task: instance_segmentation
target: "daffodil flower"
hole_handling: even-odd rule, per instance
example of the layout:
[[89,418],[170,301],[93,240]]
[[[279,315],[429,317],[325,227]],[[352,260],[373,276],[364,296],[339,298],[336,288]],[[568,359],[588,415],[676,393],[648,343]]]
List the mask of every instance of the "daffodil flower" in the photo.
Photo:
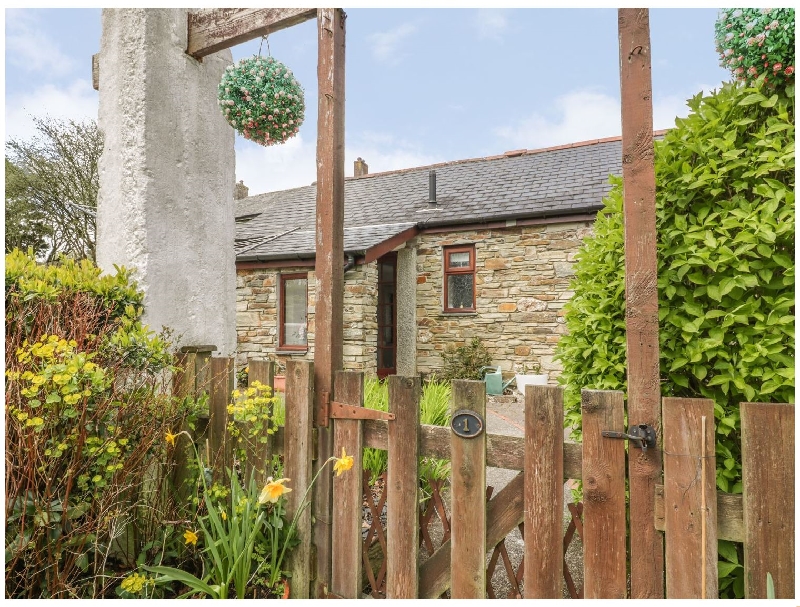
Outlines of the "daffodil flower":
[[183,535],[186,545],[193,544],[191,545],[196,545],[199,538],[198,534],[195,531],[187,529]]
[[265,486],[259,496],[259,503],[264,504],[268,502],[272,503],[276,503],[280,496],[291,491],[291,489],[285,486],[284,483],[292,479],[285,478],[274,480],[270,477],[269,477]]
[[342,449],[342,458],[337,458],[334,464],[334,470],[337,476],[339,476],[344,472],[351,469],[353,467],[354,461],[352,456],[348,456],[345,451],[344,446]]
[[165,436],[165,439],[170,446],[174,447],[175,445],[175,440],[177,437],[177,435],[170,433],[172,432],[167,432]]

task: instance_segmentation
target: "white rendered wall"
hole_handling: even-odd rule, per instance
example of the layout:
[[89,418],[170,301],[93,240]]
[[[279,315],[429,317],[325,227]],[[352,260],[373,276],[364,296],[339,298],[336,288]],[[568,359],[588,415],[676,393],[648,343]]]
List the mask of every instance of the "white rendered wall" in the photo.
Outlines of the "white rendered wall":
[[215,345],[220,355],[232,355],[236,345],[235,317],[234,192],[235,177],[234,132],[224,119],[217,105],[217,86],[225,69],[232,61],[230,50],[222,51],[198,61],[185,54],[187,43],[187,9],[103,9],[99,73],[99,125],[105,135],[105,146],[100,162],[100,185],[97,220],[97,262],[104,272],[114,272],[114,264],[136,269],[136,278],[145,293],[145,322],[157,331],[164,325],[174,330],[178,346]]

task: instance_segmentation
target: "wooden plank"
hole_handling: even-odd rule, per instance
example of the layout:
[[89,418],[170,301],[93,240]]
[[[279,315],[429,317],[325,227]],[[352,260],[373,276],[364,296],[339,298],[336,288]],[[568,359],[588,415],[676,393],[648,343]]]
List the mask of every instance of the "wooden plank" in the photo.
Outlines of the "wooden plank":
[[[488,503],[486,511],[487,524],[486,535],[486,545],[488,549],[492,549],[524,520],[524,475],[521,471],[501,490]],[[448,539],[435,553],[420,566],[419,598],[435,599],[450,588],[451,543]]]
[[[270,469],[274,443],[273,436],[268,433],[268,425],[264,425],[262,432],[250,437],[249,424],[246,423],[240,436],[244,444],[246,458],[244,468],[245,478],[249,482],[250,475],[254,474],[258,484],[265,484],[267,478],[270,474]],[[248,364],[249,372],[248,374],[250,385],[257,381],[266,386],[272,387],[274,383],[274,365],[273,361],[257,360],[250,360]],[[273,410],[270,406],[270,416]]]
[[[334,448],[336,457],[340,457],[343,449],[354,459],[353,469],[333,478],[333,497],[335,506],[332,515],[332,549],[335,556],[332,562],[331,581],[330,591],[345,598],[355,599],[361,596],[360,586],[362,561],[361,523],[362,493],[362,446],[361,420],[353,419],[334,419],[333,424]],[[355,406],[363,406],[363,372],[338,371],[335,380],[335,390],[339,402]]]
[[[649,424],[660,434],[660,389],[655,202],[655,181],[653,135],[650,32],[648,8],[625,8],[618,11],[622,127],[622,163],[624,190],[624,232],[625,250],[628,425]],[[662,537],[654,528],[654,486],[661,481],[662,462],[660,449],[636,450],[629,459],[629,477],[631,533],[638,540],[631,543],[631,598],[663,598],[664,570]]]
[[[312,478],[312,458],[313,442],[312,437],[314,388],[313,384],[314,372],[314,362],[301,360],[289,360],[286,364],[286,390],[285,394],[286,410],[284,465],[285,476],[291,479],[292,492],[288,495],[287,510],[288,517],[292,518],[301,506]],[[311,597],[311,582],[312,578],[311,509],[307,507],[297,520],[297,537],[300,542],[294,549],[289,560],[289,570],[291,574],[291,591],[294,598],[307,599]]]
[[624,423],[624,394],[619,391],[584,390],[582,392],[583,441],[584,543],[584,598],[610,598],[625,599],[627,594],[626,547],[625,468],[625,441],[602,437],[602,430],[622,431]]
[[[487,466],[513,470],[524,470],[524,437],[487,433]],[[420,456],[440,458],[450,460],[449,428],[429,425],[422,425],[420,429]],[[366,420],[364,424],[364,446],[387,450],[388,422],[381,420]],[[580,444],[565,443],[563,447],[564,479],[581,479],[581,470],[582,448]]]
[[[486,514],[485,501],[486,479],[486,436],[485,431],[476,437],[462,438],[451,431],[451,548],[452,578],[451,595],[453,599],[465,599],[469,598],[484,599],[486,595]],[[485,382],[455,379],[452,383],[453,413],[459,410],[474,411],[485,421],[486,409]]]
[[[315,347],[314,352],[315,374],[315,410],[319,411],[322,392],[328,393],[334,401],[334,373],[343,368],[343,267],[344,165],[345,67],[345,16],[342,9],[318,9],[318,111],[317,134],[316,261]],[[317,593],[321,596],[331,581],[331,512],[332,480],[330,475],[321,475],[314,488],[314,542],[317,554]],[[333,454],[333,437],[329,427],[320,427],[318,435],[318,465],[322,464]]]
[[191,11],[188,17],[188,41],[186,53],[198,59],[216,52],[315,18],[317,14],[317,8],[211,8]]
[[[192,477],[190,470],[189,462],[193,459],[193,450],[187,446],[187,442],[179,443],[171,453],[173,467],[171,477],[171,481],[179,501],[183,502],[188,499],[193,489],[187,481]],[[192,353],[177,353],[177,360],[176,371],[173,377],[173,393],[178,399],[195,398],[196,368],[195,370],[196,354]],[[188,422],[184,421],[181,427],[172,429],[173,434],[185,430],[190,430]]]
[[[745,542],[745,536],[743,514],[743,503],[741,494],[731,494],[717,491],[717,539],[741,543]],[[658,531],[665,532],[664,491],[664,485],[657,485],[655,489],[655,527]]]
[[[666,561],[666,598],[702,598],[703,594],[708,598],[718,598],[717,547],[717,518],[714,413],[714,402],[708,399],[663,398],[664,439],[664,494]],[[705,443],[701,430],[703,415],[706,419]],[[705,490],[705,513],[701,508]],[[701,474],[705,457],[705,475]],[[703,554],[705,554],[705,570],[703,566]],[[701,448],[705,444],[705,453]]]
[[216,357],[210,359],[210,395],[209,404],[210,408],[209,431],[210,455],[212,461],[208,463],[213,471],[214,481],[227,484],[228,472],[231,466],[231,445],[227,437],[228,414],[227,410],[233,388],[234,372],[233,358],[225,357]]
[[543,598],[562,599],[562,560],[553,557],[561,552],[563,543],[564,482],[563,463],[563,388],[551,386],[530,386],[525,389],[525,484],[524,489],[525,511],[525,528],[536,532],[524,546],[524,598]]
[[741,403],[744,524],[745,529],[744,552],[745,598],[767,598],[766,587],[767,572],[772,576],[776,598],[795,599],[795,488],[794,481],[795,445],[794,435],[795,421],[795,406],[790,404]]
[[418,518],[419,466],[418,458],[421,381],[419,377],[402,377],[393,375],[388,378],[389,410],[397,416],[388,426],[388,464],[386,490],[387,494],[387,572],[386,585],[388,598],[417,599],[418,594],[419,523]]

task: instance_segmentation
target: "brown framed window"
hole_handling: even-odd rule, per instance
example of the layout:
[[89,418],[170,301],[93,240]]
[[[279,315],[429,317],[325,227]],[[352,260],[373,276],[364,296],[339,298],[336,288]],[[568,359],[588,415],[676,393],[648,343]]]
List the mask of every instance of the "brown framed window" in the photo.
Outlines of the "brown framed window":
[[287,350],[307,350],[307,344],[308,296],[307,292],[308,284],[307,273],[300,274],[281,274],[280,277],[279,348]]
[[474,245],[461,246],[447,247],[443,249],[444,257],[444,312],[475,312],[475,250]]

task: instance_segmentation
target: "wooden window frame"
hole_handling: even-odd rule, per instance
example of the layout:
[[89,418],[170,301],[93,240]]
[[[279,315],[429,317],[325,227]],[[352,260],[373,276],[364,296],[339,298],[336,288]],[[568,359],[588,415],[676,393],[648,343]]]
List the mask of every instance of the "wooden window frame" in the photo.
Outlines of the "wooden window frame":
[[306,279],[306,304],[307,326],[308,324],[308,272],[304,273],[283,273],[279,274],[279,316],[278,320],[279,326],[278,328],[279,338],[277,351],[287,351],[306,352],[308,349],[308,332],[306,331],[306,345],[287,345],[285,342],[285,295],[286,291],[285,286],[285,281],[289,280]]
[[[462,245],[443,247],[443,290],[444,294],[443,305],[443,313],[472,313],[476,312],[476,307],[475,303],[476,297],[476,268],[475,247],[474,243],[469,245]],[[448,308],[448,276],[457,274],[471,274],[473,278],[473,289],[472,306],[469,308]],[[450,253],[468,252],[470,261],[469,266],[465,268],[450,268]]]

